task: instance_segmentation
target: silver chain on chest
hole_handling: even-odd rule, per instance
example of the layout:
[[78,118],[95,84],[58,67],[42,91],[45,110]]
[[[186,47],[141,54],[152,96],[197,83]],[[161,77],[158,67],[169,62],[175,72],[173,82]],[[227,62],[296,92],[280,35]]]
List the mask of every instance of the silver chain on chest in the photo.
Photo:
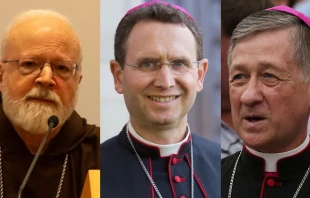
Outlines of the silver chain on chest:
[[[62,171],[61,177],[60,180],[58,187],[58,189],[56,194],[56,198],[57,198],[61,195],[60,194],[62,187],[63,182],[66,170],[67,163],[68,159],[68,154],[66,154],[66,155],[63,166]],[[0,198],[4,198],[3,180],[3,176],[2,159],[2,149],[0,145]]]
[[[129,142],[134,151],[137,158],[141,166],[149,180],[156,192],[159,198],[163,198],[149,173],[144,164],[138,153],[135,148],[131,139],[128,132],[128,126],[127,124],[126,130],[126,134]],[[191,140],[191,198],[194,198],[194,166],[193,153],[192,138]]]
[[[232,191],[233,185],[235,174],[237,167],[238,162],[242,152],[242,149],[235,163],[231,178],[228,192],[228,198],[231,198]],[[310,164],[309,166],[299,185],[294,194],[293,198],[296,198],[306,179],[309,174],[310,170]]]

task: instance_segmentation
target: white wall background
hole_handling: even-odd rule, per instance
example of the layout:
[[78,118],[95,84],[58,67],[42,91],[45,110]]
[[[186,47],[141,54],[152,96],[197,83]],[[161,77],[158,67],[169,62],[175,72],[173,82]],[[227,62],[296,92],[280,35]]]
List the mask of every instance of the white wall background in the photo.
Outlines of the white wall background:
[[100,6],[100,48],[101,52],[100,61],[100,90],[101,88],[100,97],[100,111],[101,135],[100,140],[102,142],[113,136],[117,135],[121,130],[124,124],[128,121],[129,117],[126,107],[124,102],[123,95],[119,95],[114,89],[114,83],[112,75],[110,71],[109,61],[114,58],[114,35],[118,24],[121,19],[129,9],[137,5],[141,4],[144,0],[102,0]]

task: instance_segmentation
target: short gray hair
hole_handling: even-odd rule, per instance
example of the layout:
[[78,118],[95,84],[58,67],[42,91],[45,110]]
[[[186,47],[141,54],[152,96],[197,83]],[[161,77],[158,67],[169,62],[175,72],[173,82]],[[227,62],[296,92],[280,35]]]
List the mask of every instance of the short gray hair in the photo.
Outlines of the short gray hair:
[[291,42],[292,46],[291,55],[291,60],[295,62],[298,68],[301,72],[302,81],[306,82],[310,82],[310,62],[309,58],[310,52],[310,28],[301,20],[297,17],[293,15],[284,12],[272,10],[264,10],[255,13],[246,18],[239,23],[233,33],[231,39],[231,43],[228,52],[228,67],[232,66],[231,65],[232,59],[232,53],[237,43],[246,38],[260,33],[266,31],[270,31],[284,29],[291,29]]

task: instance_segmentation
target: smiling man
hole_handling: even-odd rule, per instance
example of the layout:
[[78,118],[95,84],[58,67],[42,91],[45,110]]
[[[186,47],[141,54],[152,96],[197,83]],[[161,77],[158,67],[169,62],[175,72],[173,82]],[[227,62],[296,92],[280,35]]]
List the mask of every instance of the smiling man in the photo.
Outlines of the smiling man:
[[220,197],[220,187],[219,173],[220,150],[219,146],[192,133],[187,123],[187,115],[195,100],[197,92],[202,91],[204,78],[208,65],[207,60],[202,58],[202,39],[201,30],[191,15],[181,7],[157,1],[153,1],[136,7],[128,11],[119,24],[115,36],[115,60],[111,60],[110,66],[114,79],[115,89],[119,94],[123,94],[130,117],[128,122],[118,136],[104,142],[101,146],[101,197],[133,197],[137,198],[154,197]]
[[233,32],[228,58],[229,70],[230,95],[233,123],[240,137],[245,142],[244,150],[222,160],[222,197],[242,198],[255,197],[271,198],[278,197],[297,197],[304,198],[310,196],[310,179],[308,175],[310,171],[310,154],[309,137],[307,133],[307,121],[309,116],[310,98],[309,74],[310,32],[310,19],[287,6],[279,6],[253,14],[242,21]]
[[0,197],[17,197],[17,193],[21,185],[35,153],[38,151],[40,144],[48,129],[48,119],[53,115],[58,117],[59,122],[56,128],[52,129],[37,163],[22,194],[22,197],[80,197],[88,169],[99,168],[99,128],[88,124],[74,110],[76,104],[78,87],[82,79],[81,68],[81,45],[68,20],[61,14],[46,10],[31,10],[22,13],[15,18],[5,30],[1,44],[0,81],[0,89],[2,96],[2,102],[0,110],[0,167],[1,171],[0,178],[1,187],[0,192]]

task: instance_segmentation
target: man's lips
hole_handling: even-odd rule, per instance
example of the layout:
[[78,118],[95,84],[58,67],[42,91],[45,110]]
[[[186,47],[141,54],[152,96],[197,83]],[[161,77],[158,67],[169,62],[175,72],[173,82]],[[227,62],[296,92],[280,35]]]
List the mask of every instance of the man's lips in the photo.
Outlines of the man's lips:
[[180,96],[176,95],[171,95],[167,96],[149,96],[147,97],[154,101],[159,102],[169,102],[174,100],[178,98]]
[[256,122],[261,121],[266,119],[267,118],[263,115],[257,114],[249,114],[251,115],[247,115],[243,116],[243,119],[248,121],[251,122]]
[[44,102],[53,103],[57,103],[53,100],[45,98],[33,97],[27,97],[28,102],[29,101],[34,100]]

